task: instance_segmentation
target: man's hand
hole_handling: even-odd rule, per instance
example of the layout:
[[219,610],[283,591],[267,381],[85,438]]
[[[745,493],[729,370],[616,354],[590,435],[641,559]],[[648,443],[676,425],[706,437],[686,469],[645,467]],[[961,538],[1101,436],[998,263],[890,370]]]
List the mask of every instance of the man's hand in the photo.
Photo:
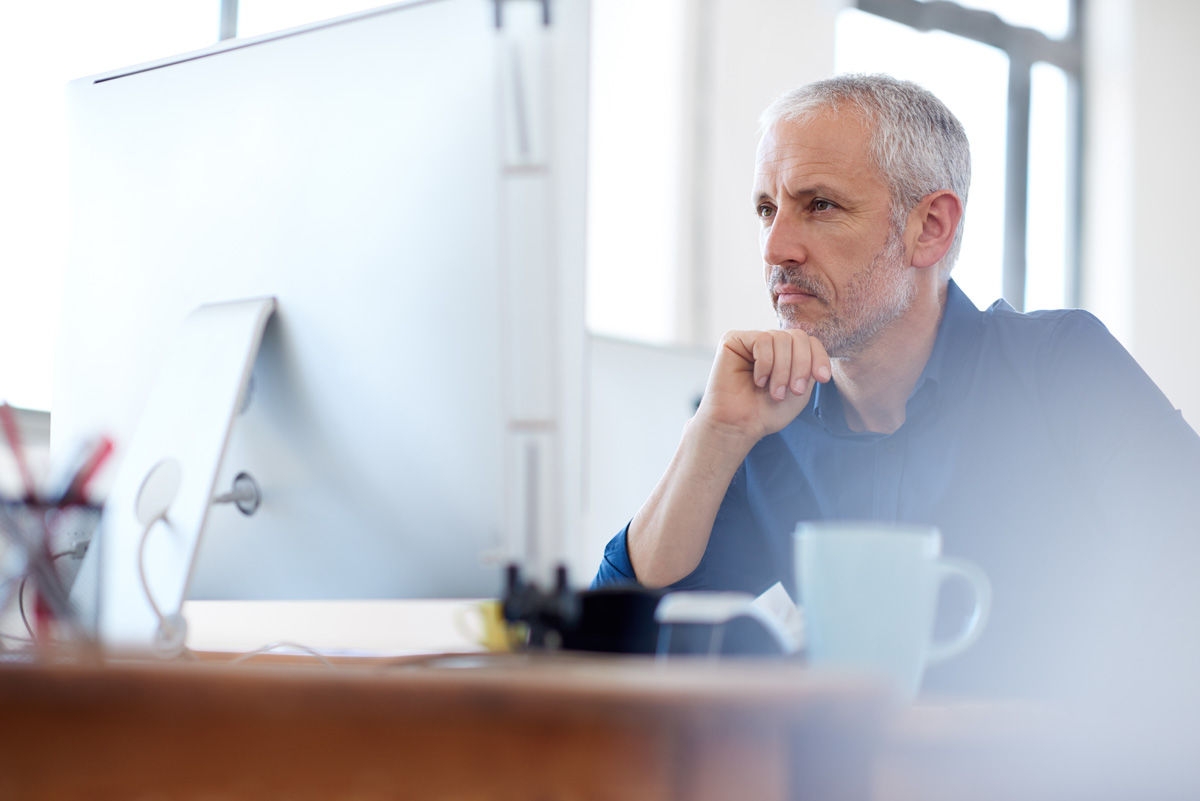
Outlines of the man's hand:
[[706,548],[715,518],[733,475],[752,447],[764,436],[779,431],[799,415],[807,403],[816,382],[827,382],[831,376],[830,359],[820,342],[798,330],[732,332],[725,335],[718,350],[700,408],[688,424],[677,451],[660,482],[629,525],[627,540],[628,555],[639,581],[648,586],[663,586],[679,580],[696,568]]
[[815,383],[829,381],[831,374],[830,358],[819,341],[798,329],[766,331],[731,331],[722,338],[696,420],[724,436],[742,440],[746,451],[764,436],[777,432],[790,423],[806,406]]

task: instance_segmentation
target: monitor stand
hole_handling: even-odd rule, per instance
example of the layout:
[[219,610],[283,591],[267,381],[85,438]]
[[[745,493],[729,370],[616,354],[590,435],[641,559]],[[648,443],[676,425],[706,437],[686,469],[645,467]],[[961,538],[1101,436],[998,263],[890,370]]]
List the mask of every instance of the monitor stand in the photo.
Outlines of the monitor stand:
[[187,317],[164,363],[132,439],[127,443],[95,538],[72,589],[72,600],[86,628],[94,633],[105,650],[175,654],[183,650],[187,626],[180,613],[233,421],[244,401],[266,325],[277,305],[270,297],[203,305]]

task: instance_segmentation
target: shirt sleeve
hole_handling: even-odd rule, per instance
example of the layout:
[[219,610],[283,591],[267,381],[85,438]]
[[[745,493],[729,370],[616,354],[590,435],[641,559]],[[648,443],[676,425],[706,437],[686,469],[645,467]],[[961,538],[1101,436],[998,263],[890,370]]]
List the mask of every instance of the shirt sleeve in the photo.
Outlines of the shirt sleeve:
[[[761,536],[748,504],[746,466],[744,462],[736,473],[722,500],[706,549],[698,566],[689,574],[669,586],[669,590],[728,590],[758,593],[778,580],[774,575],[775,561],[769,547],[755,547],[755,540],[761,545]],[[591,589],[639,583],[628,554],[627,539],[630,522],[607,545],[597,572],[591,584]],[[790,559],[781,560],[790,564]]]
[[1200,438],[1159,388],[1099,320],[1085,312],[1074,312],[1060,321],[1042,367],[1048,377],[1046,399],[1064,448],[1074,454],[1080,480],[1087,480],[1094,489],[1093,498],[1117,528],[1127,531],[1153,532],[1195,532],[1200,511]]
[[[1044,366],[1049,367],[1048,391],[1059,394],[1052,419],[1069,454],[1070,481],[1081,482],[1096,525],[1069,538],[1075,557],[1067,563],[1081,596],[1065,607],[1077,618],[1059,632],[1057,664],[1065,668],[1064,676],[1086,677],[1097,687],[1132,689],[1166,688],[1174,704],[1183,688],[1191,688],[1200,665],[1200,583],[1200,452],[1200,438],[1153,380],[1093,316],[1078,311],[1060,322]],[[1109,689],[1102,695],[1106,700],[1115,694]]]
[[597,572],[591,583],[591,589],[596,589],[608,586],[618,586],[624,584],[637,584],[637,579],[628,555],[627,538],[629,523],[608,542]]

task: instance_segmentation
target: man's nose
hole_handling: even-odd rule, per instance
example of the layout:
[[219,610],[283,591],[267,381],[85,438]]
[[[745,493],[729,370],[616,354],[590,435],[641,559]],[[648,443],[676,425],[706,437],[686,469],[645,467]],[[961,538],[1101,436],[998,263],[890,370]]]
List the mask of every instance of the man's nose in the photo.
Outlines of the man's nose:
[[802,223],[793,216],[781,212],[777,212],[770,226],[763,230],[761,238],[761,249],[764,262],[771,265],[802,264],[807,258],[807,248]]

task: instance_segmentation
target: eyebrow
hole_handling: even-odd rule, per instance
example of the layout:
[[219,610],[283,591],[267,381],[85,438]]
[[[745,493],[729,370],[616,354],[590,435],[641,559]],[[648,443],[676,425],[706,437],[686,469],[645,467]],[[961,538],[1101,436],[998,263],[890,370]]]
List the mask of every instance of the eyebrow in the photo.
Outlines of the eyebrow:
[[[827,197],[840,203],[846,202],[849,198],[845,193],[825,183],[818,182],[804,187],[797,191],[790,191],[786,193],[791,197],[809,197],[818,196]],[[764,191],[755,192],[755,205],[765,201],[774,201],[774,196]]]

